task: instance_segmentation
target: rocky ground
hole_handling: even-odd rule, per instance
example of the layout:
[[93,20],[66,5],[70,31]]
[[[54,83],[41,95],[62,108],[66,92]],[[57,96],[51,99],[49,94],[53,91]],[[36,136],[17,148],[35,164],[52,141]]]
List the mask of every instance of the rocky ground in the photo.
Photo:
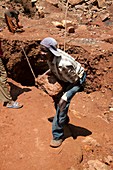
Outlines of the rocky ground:
[[[0,1],[0,38],[2,41],[4,54],[3,59],[8,75],[8,79],[13,99],[23,103],[24,107],[18,110],[8,109],[4,108],[0,103],[0,128],[1,132],[0,139],[0,170],[55,170],[113,170],[113,123],[113,42],[113,4],[112,0],[71,0],[67,1],[55,0],[54,1],[48,0],[37,1],[33,8],[30,1],[8,0],[6,1]],[[51,130],[51,124],[47,119],[55,115],[54,101],[52,97],[44,92],[40,87],[34,87],[34,79],[23,52],[24,49],[28,57],[36,76],[42,75],[48,68],[47,64],[41,60],[39,44],[41,40],[47,36],[51,36],[57,40],[60,48],[64,50],[70,54],[85,67],[87,74],[86,86],[83,92],[77,93],[72,100],[69,110],[70,123],[68,127],[65,127],[65,140],[60,148],[54,149],[49,146],[50,141],[52,137]],[[16,9],[20,11],[20,20],[23,27],[23,32],[18,31],[14,34],[10,33],[6,26],[4,18],[4,6],[8,7],[12,4]],[[29,9],[29,13],[27,13],[23,3],[27,3]]]

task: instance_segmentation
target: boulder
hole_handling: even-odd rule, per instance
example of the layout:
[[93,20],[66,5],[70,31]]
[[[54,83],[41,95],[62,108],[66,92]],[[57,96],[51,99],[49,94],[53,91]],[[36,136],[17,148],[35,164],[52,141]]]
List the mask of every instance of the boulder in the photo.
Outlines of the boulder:
[[42,89],[46,92],[51,96],[54,96],[58,94],[62,89],[62,87],[58,82],[56,78],[53,74],[50,74],[46,75],[40,76],[37,78],[37,82],[38,84],[40,89]]

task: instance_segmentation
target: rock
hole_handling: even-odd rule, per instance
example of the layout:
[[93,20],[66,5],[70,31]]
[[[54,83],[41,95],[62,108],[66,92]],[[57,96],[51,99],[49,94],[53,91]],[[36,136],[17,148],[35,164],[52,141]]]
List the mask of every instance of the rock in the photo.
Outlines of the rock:
[[82,32],[87,31],[87,26],[85,25],[79,25],[77,29],[76,28],[76,32],[80,33],[84,33]]
[[64,27],[62,23],[57,21],[53,21],[52,23],[54,23],[52,24],[58,28],[64,28]]
[[100,146],[100,145],[96,140],[91,137],[86,137],[82,142],[86,143],[90,145],[96,146]]
[[40,6],[40,8],[38,8],[38,12],[39,18],[44,18],[45,15],[43,10]]
[[109,155],[104,159],[104,162],[109,165],[113,162],[113,157]]
[[74,33],[75,32],[75,28],[72,26],[71,26],[67,28],[67,32],[70,33]]
[[88,170],[110,170],[109,166],[107,166],[107,165],[103,163],[98,160],[89,160],[88,163],[89,167]]
[[69,3],[74,6],[75,5],[76,5],[84,1],[85,0],[69,0]]
[[98,4],[99,7],[103,7],[106,6],[105,0],[97,0]]
[[55,6],[58,6],[58,0],[45,0]]
[[87,4],[92,4],[98,0],[89,0],[91,1],[86,1]]
[[104,12],[100,13],[100,17],[102,21],[106,21],[104,20],[109,19],[110,16],[108,12],[106,12],[102,13]]
[[113,108],[108,109],[112,112],[113,112]]
[[73,25],[72,21],[68,20],[62,20],[62,26],[63,24],[64,28],[66,23],[66,27],[73,26]]
[[62,89],[61,85],[57,82],[57,80],[54,75],[50,74],[49,75],[45,75],[41,76],[41,79],[40,77],[38,78],[37,79],[38,84],[40,85],[39,88],[42,89],[46,90],[49,95],[52,96],[53,96],[59,93]]
[[101,75],[103,73],[99,70],[97,70],[96,73],[97,75]]

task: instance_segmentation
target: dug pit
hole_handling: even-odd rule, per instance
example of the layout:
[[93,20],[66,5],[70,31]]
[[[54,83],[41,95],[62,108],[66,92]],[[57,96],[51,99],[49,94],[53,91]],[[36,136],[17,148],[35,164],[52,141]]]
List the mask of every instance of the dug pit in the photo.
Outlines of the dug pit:
[[[22,84],[22,85],[29,86],[34,86],[35,84],[34,77],[30,68],[27,60],[26,57],[27,56],[34,73],[36,77],[43,74],[48,68],[48,66],[46,62],[41,59],[40,50],[40,40],[35,41],[37,40],[22,42],[24,41],[14,40],[2,39],[3,49],[4,54],[3,55],[3,61],[6,67],[7,72],[9,77]],[[97,53],[96,54],[94,50],[93,54],[82,45],[73,45],[73,43],[69,43],[68,45],[67,43],[66,51],[85,67],[86,73],[87,73],[87,77],[85,90],[88,94],[89,93],[107,88],[112,89],[112,80],[111,82],[112,76],[112,70],[113,56],[113,52],[109,51],[102,53],[103,52]],[[63,45],[59,44],[60,47],[63,51]],[[83,42],[84,44],[84,39]],[[93,42],[88,42],[91,43]]]

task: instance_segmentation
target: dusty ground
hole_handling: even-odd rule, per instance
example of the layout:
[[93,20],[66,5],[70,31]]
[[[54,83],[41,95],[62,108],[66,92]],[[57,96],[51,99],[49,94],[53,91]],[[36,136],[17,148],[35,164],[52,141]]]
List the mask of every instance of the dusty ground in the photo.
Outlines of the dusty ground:
[[[8,79],[11,89],[11,93],[15,101],[16,99],[24,105],[23,109],[16,110],[3,108],[2,103],[0,105],[0,133],[1,131],[0,140],[0,170],[82,170],[113,170],[113,122],[113,59],[113,34],[112,11],[110,6],[109,11],[112,19],[106,22],[102,22],[98,16],[92,23],[86,24],[88,19],[84,19],[82,24],[78,22],[74,15],[73,11],[68,11],[68,19],[74,22],[75,33],[67,33],[65,41],[66,43],[66,51],[78,60],[85,68],[87,72],[87,78],[85,91],[75,95],[72,101],[69,109],[70,123],[68,127],[65,127],[65,136],[66,138],[61,147],[54,149],[49,146],[50,141],[52,137],[51,130],[51,124],[48,120],[48,118],[53,117],[55,113],[54,103],[52,98],[40,89],[34,86],[34,79],[29,68],[22,50],[21,45],[24,47],[31,63],[37,77],[47,69],[47,65],[40,60],[39,45],[40,40],[48,36],[54,37],[58,42],[60,47],[63,49],[64,45],[65,29],[55,27],[51,21],[62,21],[65,17],[65,8],[61,9],[45,1],[41,1],[41,5],[44,9],[45,17],[41,18],[35,17],[31,19],[22,13],[20,13],[20,20],[24,28],[24,32],[12,34],[7,29],[2,19],[1,22],[1,27],[4,30],[0,32],[0,36],[3,43],[4,61],[8,74]],[[21,9],[21,7],[18,3],[14,6]],[[1,10],[1,16],[3,16],[3,10],[0,6]]]

